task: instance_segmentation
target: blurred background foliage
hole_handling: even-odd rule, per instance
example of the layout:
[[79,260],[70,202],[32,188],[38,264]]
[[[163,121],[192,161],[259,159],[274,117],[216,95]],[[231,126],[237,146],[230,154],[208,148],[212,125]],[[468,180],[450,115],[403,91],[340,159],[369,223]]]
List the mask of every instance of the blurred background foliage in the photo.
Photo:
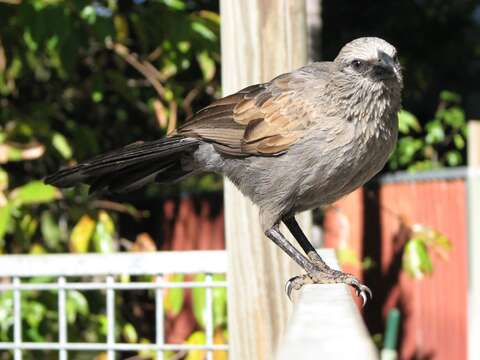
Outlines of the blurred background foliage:
[[[85,188],[73,189],[62,193],[37,181],[61,166],[78,162],[101,152],[141,139],[154,139],[164,135],[200,107],[209,103],[219,92],[219,20],[217,4],[213,2],[169,0],[159,1],[55,1],[31,0],[0,3],[0,21],[3,25],[0,35],[0,151],[0,185],[2,192],[0,218],[0,251],[13,253],[34,251],[62,252],[111,251],[117,248],[114,210],[137,218],[147,214],[136,210],[128,200],[138,197],[134,194],[121,198],[113,196],[108,201],[92,202]],[[141,193],[142,197],[152,201],[170,192],[219,190],[222,179],[211,175],[195,178],[171,188],[154,186]],[[14,233],[16,242],[8,241]]]
[[[0,253],[24,253],[150,251],[160,248],[159,239],[143,233],[143,224],[127,231],[122,224],[140,224],[151,215],[155,204],[169,194],[220,191],[222,178],[212,175],[197,177],[169,187],[152,186],[131,195],[100,194],[93,199],[83,187],[61,192],[39,181],[47,174],[64,165],[76,163],[94,155],[141,139],[146,140],[161,137],[220,94],[219,77],[220,72],[218,0],[98,0],[0,0],[0,175]],[[480,6],[473,0],[449,2],[434,0],[388,1],[388,6],[369,1],[362,2],[323,0],[322,58],[332,59],[344,43],[358,36],[380,36],[397,45],[405,72],[404,110],[400,114],[400,140],[388,166],[390,170],[418,170],[465,164],[466,120],[478,101],[471,97],[477,90],[480,71]],[[83,328],[68,330],[72,337],[103,342],[105,322],[101,295],[68,292],[68,310],[69,326],[83,322]],[[56,335],[55,294],[31,292],[25,295],[24,339],[34,341],[46,333]],[[170,289],[166,299],[167,319],[175,320],[194,317],[189,332],[174,341],[202,342],[204,338],[202,318],[202,295]],[[449,250],[440,233],[433,235],[423,228],[413,234],[403,265],[412,276],[419,277],[430,272],[427,248]],[[126,319],[118,319],[118,333],[127,341],[150,341],[153,329],[141,329],[148,306]],[[0,342],[11,337],[11,294],[0,295]],[[214,297],[219,301],[215,337],[219,343],[226,340],[225,295],[220,289]],[[151,293],[118,302],[124,311],[152,301]],[[175,357],[202,358],[202,354],[193,352]],[[417,263],[420,256],[425,268],[417,269],[410,264]],[[180,280],[173,274],[170,281]]]
[[[167,288],[164,295],[165,328],[167,333],[165,341],[170,344],[175,343],[185,343],[193,345],[202,345],[206,343],[206,288],[185,289],[181,288]],[[105,291],[88,291],[66,290],[66,309],[68,342],[105,343],[107,338],[108,322],[106,315]],[[136,290],[123,293],[115,298],[116,305],[115,336],[117,342],[147,344],[155,341],[156,337],[154,324],[144,319],[155,318],[155,298],[153,290],[145,291]],[[58,338],[58,292],[29,290],[23,292],[21,297],[23,332],[22,337],[24,341],[39,342],[56,342]],[[213,338],[214,344],[224,344],[228,342],[227,323],[227,296],[225,288],[213,287],[212,292],[213,304],[212,308],[214,333]],[[0,342],[11,342],[13,337],[13,291],[0,292]],[[201,360],[205,358],[205,351],[165,351],[165,359],[174,359]],[[164,275],[164,280],[170,282],[190,281],[197,282],[205,282],[205,274],[190,276],[178,274]],[[71,351],[68,358],[79,360],[106,360],[106,353],[89,354],[83,351]],[[42,359],[58,359],[58,351],[43,351],[41,358],[37,353],[25,351],[23,358],[31,360]],[[122,358],[156,359],[156,351],[122,352]],[[154,277],[148,276],[132,279],[126,276],[115,279],[116,282],[142,281],[154,281]],[[46,277],[38,277],[30,280],[31,283],[50,283],[57,279]],[[223,351],[215,351],[213,360],[227,360],[227,354]],[[225,274],[216,274],[212,276],[212,282],[225,281]],[[0,359],[4,360],[13,358],[10,352],[0,352]],[[82,280],[69,278],[69,282]]]
[[410,171],[415,171],[437,169],[445,166],[449,167],[465,165],[466,161],[467,121],[465,113],[460,105],[461,99],[458,94],[448,91],[442,91],[440,95],[439,104],[432,119],[422,124],[416,116],[403,109],[399,114],[399,139],[395,150],[389,160],[389,169],[394,170],[406,169]]
[[[216,191],[221,188],[221,178],[210,175],[193,179],[170,188],[152,187],[143,192],[122,197],[102,195],[95,200],[89,197],[86,187],[61,192],[40,182],[44,176],[62,166],[75,163],[99,153],[141,139],[148,140],[163,136],[200,107],[206,105],[219,95],[219,28],[218,3],[210,1],[128,1],[26,0],[0,2],[0,193],[0,253],[98,252],[103,253],[122,250],[151,251],[160,247],[148,234],[134,235],[132,241],[123,238],[118,217],[130,217],[134,222],[149,216],[149,209],[137,210],[135,202],[139,196],[144,203],[151,203],[171,193],[202,191]],[[66,299],[70,341],[105,342],[106,327],[104,295],[94,292],[69,291]],[[172,341],[199,344],[204,342],[204,290],[169,289],[165,299],[165,308],[168,325],[173,326],[187,316],[188,331]],[[48,341],[57,338],[56,293],[27,291],[23,298],[24,341]],[[154,329],[144,321],[149,304],[154,301],[151,293],[146,292],[135,297],[117,297],[118,313],[127,315],[118,319],[116,332],[126,342],[147,342],[155,338]],[[214,289],[215,342],[226,343],[226,295],[224,289]],[[12,294],[4,291],[0,296],[0,341],[11,340],[13,315]],[[170,354],[169,358],[203,359],[203,353],[192,352],[183,354]],[[43,354],[41,358],[55,358],[57,353]],[[226,354],[218,352],[215,357],[222,360]],[[145,358],[151,358],[153,354],[140,354]],[[31,281],[49,281],[53,279],[34,279]],[[193,280],[203,281],[200,275]]]

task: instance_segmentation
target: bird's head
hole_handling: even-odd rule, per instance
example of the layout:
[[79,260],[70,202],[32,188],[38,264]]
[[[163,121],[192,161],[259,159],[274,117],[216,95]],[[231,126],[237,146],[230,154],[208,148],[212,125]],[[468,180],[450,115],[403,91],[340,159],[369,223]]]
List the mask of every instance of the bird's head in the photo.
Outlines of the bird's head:
[[362,37],[354,40],[348,43],[343,47],[334,61],[337,64],[342,76],[346,80],[350,82],[358,82],[369,87],[377,88],[384,87],[401,89],[403,80],[400,66],[397,55],[397,51],[394,46],[382,39],[374,37]]

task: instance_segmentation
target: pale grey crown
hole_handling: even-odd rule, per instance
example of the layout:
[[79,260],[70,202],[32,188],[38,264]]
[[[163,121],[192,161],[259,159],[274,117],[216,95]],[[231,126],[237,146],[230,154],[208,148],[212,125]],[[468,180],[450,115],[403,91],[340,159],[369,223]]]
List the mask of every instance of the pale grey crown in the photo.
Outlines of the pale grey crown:
[[346,44],[339,53],[334,62],[341,65],[349,73],[371,79],[376,81],[381,80],[396,80],[401,84],[402,80],[401,67],[398,61],[396,48],[383,39],[372,37],[362,37],[354,40]]

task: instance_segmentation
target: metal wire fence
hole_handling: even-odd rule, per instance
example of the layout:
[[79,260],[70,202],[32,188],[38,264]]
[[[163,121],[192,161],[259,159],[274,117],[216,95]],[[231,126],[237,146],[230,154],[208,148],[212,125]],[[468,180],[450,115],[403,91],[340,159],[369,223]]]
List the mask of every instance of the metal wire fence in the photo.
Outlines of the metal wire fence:
[[[75,255],[13,255],[0,257],[0,291],[13,291],[13,342],[0,342],[0,351],[11,351],[15,360],[21,360],[25,351],[38,350],[57,350],[59,360],[67,360],[70,351],[106,351],[108,360],[117,359],[119,353],[129,351],[155,351],[157,360],[163,360],[165,351],[178,351],[201,350],[206,351],[207,360],[213,359],[213,351],[228,351],[228,344],[213,344],[214,329],[213,320],[213,302],[212,289],[218,287],[227,287],[226,281],[213,281],[213,274],[226,273],[226,255],[224,251],[187,251],[183,252],[127,253],[103,255],[97,254]],[[165,343],[164,308],[164,291],[168,288],[205,288],[205,325],[206,343],[202,345]],[[117,291],[150,290],[154,290],[155,304],[155,342],[150,344],[136,343],[120,343],[116,341],[115,330],[115,299]],[[76,342],[68,342],[66,299],[68,290],[79,290],[84,291],[101,290],[105,292],[107,326],[106,343]],[[30,290],[47,291],[56,291],[58,295],[58,342],[25,342],[22,338],[22,292]],[[204,282],[169,282],[164,280],[164,274],[206,274]],[[115,277],[122,275],[155,275],[154,282],[118,282]],[[45,276],[57,278],[55,282],[27,283],[26,278]],[[69,281],[69,278],[81,278],[81,281]],[[82,280],[89,276],[89,281]]]

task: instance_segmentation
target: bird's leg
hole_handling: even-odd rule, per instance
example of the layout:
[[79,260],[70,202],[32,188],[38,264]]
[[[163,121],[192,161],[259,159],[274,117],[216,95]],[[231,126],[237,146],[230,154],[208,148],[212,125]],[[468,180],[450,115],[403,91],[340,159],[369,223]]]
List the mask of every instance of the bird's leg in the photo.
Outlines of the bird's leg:
[[307,272],[311,272],[315,270],[315,266],[299,251],[291,244],[279,230],[278,225],[275,225],[269,229],[265,233],[265,235],[284,251],[291,258],[300,266]]
[[318,268],[323,269],[329,268],[328,266],[317,252],[304,233],[295,218],[296,217],[290,216],[292,217],[286,217],[282,220],[296,240],[302,248],[307,255],[311,262],[315,264]]
[[366,302],[368,294],[372,299],[372,292],[368,287],[360,283],[352,274],[346,273],[330,268],[324,261],[309,241],[294,217],[287,217],[282,220],[305,252],[310,260],[310,263],[316,266],[314,270],[310,271],[304,267],[307,272],[307,274],[296,276],[288,281],[286,287],[289,298],[292,290],[293,289],[297,290],[307,283],[315,283],[319,284],[332,283],[344,283],[354,287],[358,296],[361,296],[364,306]]

